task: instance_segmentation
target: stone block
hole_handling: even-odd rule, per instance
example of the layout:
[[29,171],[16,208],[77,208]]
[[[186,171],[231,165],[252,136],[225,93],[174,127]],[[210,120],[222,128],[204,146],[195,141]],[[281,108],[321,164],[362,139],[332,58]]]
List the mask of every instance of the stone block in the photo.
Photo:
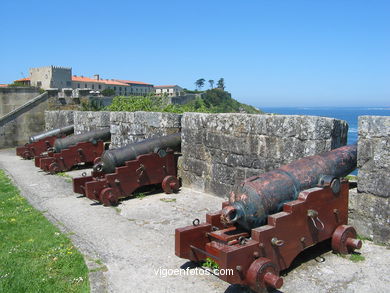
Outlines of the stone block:
[[385,198],[366,193],[359,193],[356,188],[350,191],[349,202],[349,224],[353,225],[357,231],[358,234],[371,239],[375,242],[381,244],[390,245],[390,198]]
[[390,116],[359,116],[359,123],[358,154],[358,166],[359,170],[358,177],[358,191],[364,193],[369,193],[383,197],[390,197]]

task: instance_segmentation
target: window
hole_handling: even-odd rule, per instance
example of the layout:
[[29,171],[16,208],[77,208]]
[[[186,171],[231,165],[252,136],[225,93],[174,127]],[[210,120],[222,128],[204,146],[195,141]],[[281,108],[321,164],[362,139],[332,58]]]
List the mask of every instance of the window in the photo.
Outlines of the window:
[[116,92],[116,87],[114,85],[114,89]]
[[41,81],[37,81],[37,86],[40,87],[42,86],[42,82]]
[[85,84],[85,88],[87,88],[87,84]]
[[94,84],[92,84],[92,89],[94,89]]
[[101,89],[101,85],[99,83],[98,88]]
[[80,88],[80,84],[79,82],[77,87]]
[[122,87],[119,87],[119,91],[122,91]]
[[71,82],[69,81],[67,81],[66,84],[69,88],[71,86]]

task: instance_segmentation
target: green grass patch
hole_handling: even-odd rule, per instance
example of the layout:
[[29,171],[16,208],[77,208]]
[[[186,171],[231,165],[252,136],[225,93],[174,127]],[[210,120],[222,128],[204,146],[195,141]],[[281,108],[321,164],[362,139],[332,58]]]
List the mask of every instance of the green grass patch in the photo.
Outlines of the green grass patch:
[[357,181],[357,176],[351,175],[346,175],[348,176],[344,177],[350,181]]
[[88,269],[81,254],[75,248],[67,237],[63,234],[38,211],[28,204],[27,200],[20,196],[19,192],[2,170],[0,171],[0,292],[90,292]]
[[66,182],[71,183],[73,179],[72,177],[64,172],[60,172],[55,174],[58,176],[63,177],[64,177]]
[[176,202],[176,198],[161,198],[160,201],[169,203],[172,202]]
[[365,259],[365,257],[358,253],[352,253],[349,258],[352,262],[357,262],[364,261]]
[[145,198],[146,194],[145,196],[145,193],[141,192],[137,193],[135,193],[133,194],[135,198],[141,199]]
[[205,267],[207,267],[211,269],[219,269],[219,265],[212,259],[211,258],[207,258],[205,262],[203,262],[202,266]]
[[373,239],[369,237],[367,237],[357,234],[356,238],[363,241],[373,241]]

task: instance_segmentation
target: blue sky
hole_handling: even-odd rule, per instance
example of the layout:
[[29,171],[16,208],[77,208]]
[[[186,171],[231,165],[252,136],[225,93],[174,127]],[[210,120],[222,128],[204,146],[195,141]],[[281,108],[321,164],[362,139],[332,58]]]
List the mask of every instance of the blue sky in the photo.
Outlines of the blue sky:
[[194,80],[201,78],[218,80],[221,76],[225,78],[227,89],[239,101],[259,106],[390,106],[390,1],[326,0],[289,1],[285,0],[221,1],[147,1],[7,1],[2,6],[0,22],[0,83],[8,83],[27,74],[30,67],[53,65],[73,67],[73,74],[88,76],[98,73],[104,78],[117,78],[143,81],[155,84],[175,84],[194,90]]

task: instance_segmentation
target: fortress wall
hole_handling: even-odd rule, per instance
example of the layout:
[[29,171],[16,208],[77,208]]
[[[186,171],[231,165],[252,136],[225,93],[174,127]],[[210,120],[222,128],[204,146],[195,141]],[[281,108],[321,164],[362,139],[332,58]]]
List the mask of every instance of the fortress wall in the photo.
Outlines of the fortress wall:
[[110,118],[111,128],[111,148],[116,148],[124,146],[130,143],[138,141],[156,136],[167,135],[180,132],[181,128],[181,117],[182,115],[170,113],[152,112],[146,112],[141,111],[137,112],[111,112]]
[[358,181],[357,190],[350,193],[350,223],[355,226],[359,234],[374,240],[374,242],[390,245],[390,116],[359,116],[358,143]]
[[58,128],[74,124],[74,112],[76,111],[70,110],[59,110],[57,111],[45,111],[44,116],[45,114],[45,128],[46,130],[50,130],[56,128]]
[[91,111],[74,111],[75,134],[79,134],[99,129],[110,127],[110,112],[106,111],[101,111],[97,112]]
[[228,195],[234,185],[249,177],[263,173],[302,157],[321,153],[342,146],[346,144],[348,126],[345,121],[329,118],[313,116],[269,115],[226,114],[184,113],[182,120],[182,156],[180,164],[180,172],[184,185],[224,197]]

